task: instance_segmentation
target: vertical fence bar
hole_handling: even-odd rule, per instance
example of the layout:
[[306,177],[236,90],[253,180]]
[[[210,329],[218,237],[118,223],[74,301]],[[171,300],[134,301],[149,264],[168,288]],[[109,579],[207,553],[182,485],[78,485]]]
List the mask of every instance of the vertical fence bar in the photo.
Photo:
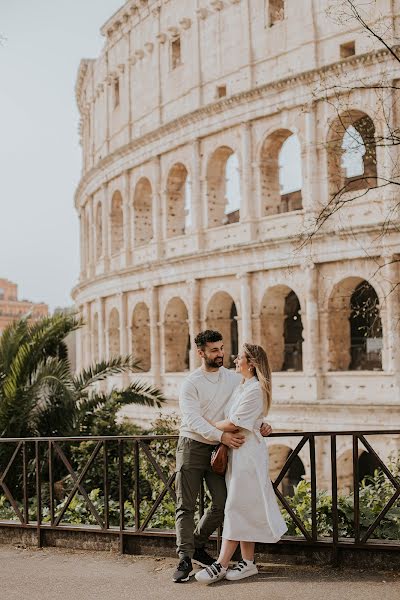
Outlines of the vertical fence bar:
[[359,475],[358,452],[358,436],[355,434],[353,434],[353,483],[354,505],[354,531],[355,543],[359,544],[360,540],[360,522],[359,499]]
[[23,506],[24,524],[28,524],[29,518],[28,496],[27,465],[27,460],[26,441],[24,440],[22,444],[22,451],[23,473]]
[[311,508],[312,530],[312,540],[317,542],[317,496],[316,473],[315,448],[315,436],[310,434],[309,441],[310,457],[311,479]]
[[109,530],[109,483],[108,462],[107,441],[103,439],[103,465],[104,487],[104,528]]
[[37,439],[35,442],[35,455],[36,477],[36,486],[37,508],[37,545],[40,549],[42,546],[41,525],[42,521],[41,490],[41,474],[40,453],[39,442]]
[[135,479],[134,483],[135,487],[135,530],[138,531],[140,527],[140,461],[139,450],[140,452],[139,442],[136,440],[134,444],[134,457]]
[[54,487],[53,464],[53,445],[51,440],[49,440],[48,445],[48,450],[49,472],[49,491],[50,511],[51,525],[54,526]]
[[118,455],[119,459],[118,461],[119,467],[118,471],[119,475],[119,511],[120,515],[119,522],[119,532],[120,530],[119,539],[119,543],[120,553],[123,554],[124,552],[124,539],[123,535],[124,525],[124,501],[123,478],[123,452],[124,448],[123,444],[123,440],[119,439],[118,442]]
[[337,473],[337,442],[336,435],[332,433],[331,438],[331,476],[332,498],[332,541],[333,545],[332,558],[332,562],[334,566],[338,566],[338,532],[339,528],[338,519],[338,496]]

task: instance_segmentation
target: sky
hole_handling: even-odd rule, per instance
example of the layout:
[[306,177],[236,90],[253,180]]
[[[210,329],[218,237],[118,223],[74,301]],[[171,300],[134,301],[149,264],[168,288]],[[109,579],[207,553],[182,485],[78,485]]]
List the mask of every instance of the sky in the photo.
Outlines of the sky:
[[81,151],[78,134],[79,117],[74,94],[75,78],[81,58],[95,58],[104,44],[99,27],[125,2],[118,0],[0,0],[0,278],[7,278],[19,285],[19,297],[38,302],[43,301],[49,304],[51,310],[58,306],[68,306],[72,304],[70,293],[79,276],[79,239],[78,222],[73,200],[81,169]]

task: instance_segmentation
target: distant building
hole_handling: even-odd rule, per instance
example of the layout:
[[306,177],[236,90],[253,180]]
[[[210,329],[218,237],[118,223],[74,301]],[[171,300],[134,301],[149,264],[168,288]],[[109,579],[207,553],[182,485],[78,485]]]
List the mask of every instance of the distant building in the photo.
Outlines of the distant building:
[[18,300],[18,288],[16,284],[6,279],[0,279],[0,334],[11,323],[27,315],[33,321],[40,319],[40,318],[48,315],[48,306],[43,303],[34,303],[27,300]]

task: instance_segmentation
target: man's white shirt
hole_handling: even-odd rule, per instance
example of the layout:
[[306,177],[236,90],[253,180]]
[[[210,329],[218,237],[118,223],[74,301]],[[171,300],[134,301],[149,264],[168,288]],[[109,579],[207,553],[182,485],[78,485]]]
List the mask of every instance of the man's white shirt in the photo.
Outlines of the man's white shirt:
[[179,398],[179,404],[182,417],[180,435],[207,444],[215,444],[221,441],[223,432],[211,425],[208,420],[214,421],[224,420],[224,408],[242,379],[242,375],[221,366],[217,372],[206,372],[199,368],[187,376],[181,386]]

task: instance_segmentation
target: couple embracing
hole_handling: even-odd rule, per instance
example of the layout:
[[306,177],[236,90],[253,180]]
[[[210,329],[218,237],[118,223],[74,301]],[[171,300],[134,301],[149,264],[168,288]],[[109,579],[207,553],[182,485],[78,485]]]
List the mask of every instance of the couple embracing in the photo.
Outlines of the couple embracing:
[[[186,378],[181,388],[179,401],[182,419],[176,457],[176,532],[179,563],[172,579],[177,583],[188,581],[193,572],[192,561],[206,568],[195,575],[198,582],[208,584],[224,579],[235,581],[258,573],[254,558],[255,542],[273,543],[278,541],[286,530],[268,474],[268,453],[263,439],[272,429],[263,422],[271,403],[271,374],[266,353],[262,347],[245,343],[235,361],[236,372],[223,368],[224,349],[222,335],[217,331],[208,330],[198,334],[195,341],[202,365]],[[211,454],[220,441],[230,449],[226,476],[216,474],[211,467]],[[212,499],[211,505],[195,528],[194,520],[196,501],[204,479]],[[221,552],[216,561],[206,552],[205,545],[210,535],[223,523]],[[231,558],[240,542],[241,559],[234,568],[228,569]]]

